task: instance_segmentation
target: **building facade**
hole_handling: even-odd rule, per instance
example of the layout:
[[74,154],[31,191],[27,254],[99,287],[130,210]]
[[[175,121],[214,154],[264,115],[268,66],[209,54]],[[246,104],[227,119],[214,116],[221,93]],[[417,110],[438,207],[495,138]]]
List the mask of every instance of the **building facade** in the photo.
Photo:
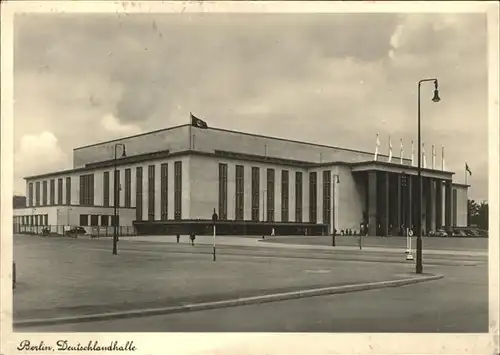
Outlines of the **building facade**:
[[[15,210],[16,223],[100,227],[111,226],[116,191],[119,218],[115,221],[121,226],[132,226],[138,234],[210,233],[214,209],[219,217],[218,234],[269,234],[273,227],[278,234],[324,234],[347,229],[359,230],[361,222],[368,225],[370,235],[399,234],[401,225],[410,226],[416,224],[417,170],[408,159],[393,158],[391,163],[386,155],[379,155],[375,161],[372,153],[213,128],[201,129],[187,124],[148,133],[73,149],[73,169],[41,175],[26,177],[26,208]],[[422,169],[422,224],[424,232],[446,227],[465,226],[467,222],[467,185],[452,183],[453,172],[431,169]],[[115,144],[124,144],[127,156],[114,159]]]

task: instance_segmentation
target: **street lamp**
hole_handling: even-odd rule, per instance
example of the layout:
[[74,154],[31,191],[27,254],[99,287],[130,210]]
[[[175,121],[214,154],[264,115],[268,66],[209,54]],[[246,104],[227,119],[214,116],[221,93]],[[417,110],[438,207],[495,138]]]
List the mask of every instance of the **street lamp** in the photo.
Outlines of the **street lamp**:
[[126,155],[125,145],[121,143],[116,143],[114,146],[114,199],[113,230],[113,255],[117,255],[117,243],[118,239],[117,232],[117,209],[119,189],[117,185],[118,184],[117,171],[117,148],[120,147],[122,148],[122,158],[127,156]]
[[418,164],[417,169],[418,179],[418,184],[417,188],[418,193],[417,214],[417,250],[416,271],[417,275],[423,273],[422,256],[422,186],[421,163],[421,113],[420,94],[421,84],[425,82],[434,82],[434,95],[432,99],[433,102],[439,102],[440,100],[438,88],[438,79],[432,78],[434,79],[423,79],[418,82]]
[[31,232],[34,233],[35,219],[35,214],[36,208],[32,208],[31,221]]
[[340,182],[339,176],[338,174],[334,174],[331,176],[335,179],[333,180],[332,199],[333,208],[332,213],[332,246],[336,246],[336,239],[335,241],[336,233],[336,221],[335,214],[336,210],[335,201],[335,184],[341,183]]

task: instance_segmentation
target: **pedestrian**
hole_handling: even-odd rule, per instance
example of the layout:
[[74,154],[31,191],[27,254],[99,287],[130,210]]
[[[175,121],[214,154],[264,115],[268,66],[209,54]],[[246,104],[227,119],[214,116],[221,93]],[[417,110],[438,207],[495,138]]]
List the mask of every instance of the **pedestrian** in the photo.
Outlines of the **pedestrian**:
[[273,228],[272,227],[271,236],[275,236],[275,229]]
[[191,242],[192,246],[194,246],[195,236],[194,232],[191,232],[190,237]]
[[178,234],[176,235],[177,243],[179,243],[180,239],[180,235]]

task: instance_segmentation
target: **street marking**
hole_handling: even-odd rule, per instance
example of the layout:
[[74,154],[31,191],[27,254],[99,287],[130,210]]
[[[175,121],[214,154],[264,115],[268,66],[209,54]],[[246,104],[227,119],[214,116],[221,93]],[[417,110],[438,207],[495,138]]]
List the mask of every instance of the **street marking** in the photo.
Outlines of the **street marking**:
[[305,270],[306,273],[313,273],[322,274],[331,273],[331,270]]

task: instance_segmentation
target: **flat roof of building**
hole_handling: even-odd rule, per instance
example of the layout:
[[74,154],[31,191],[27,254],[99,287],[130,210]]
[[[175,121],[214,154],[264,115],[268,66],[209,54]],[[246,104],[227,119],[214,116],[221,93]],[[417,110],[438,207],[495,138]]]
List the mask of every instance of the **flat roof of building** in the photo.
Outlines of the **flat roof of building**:
[[[330,148],[342,150],[351,152],[367,154],[374,154],[374,152],[370,152],[348,148],[303,141],[294,140],[285,138],[252,133],[239,131],[235,130],[231,130],[209,126],[207,129],[216,131],[232,133],[255,137],[287,142],[295,143],[318,147],[326,148]],[[192,126],[189,124],[184,124],[175,126],[151,131],[129,136],[126,136],[108,141],[104,141],[83,146],[72,149],[74,150],[79,150],[91,147],[122,141],[126,139],[148,135],[183,127]],[[388,155],[379,153],[379,156],[384,157],[388,157]],[[408,157],[403,159],[406,161],[409,161]],[[394,156],[395,159],[399,159],[399,157]]]

